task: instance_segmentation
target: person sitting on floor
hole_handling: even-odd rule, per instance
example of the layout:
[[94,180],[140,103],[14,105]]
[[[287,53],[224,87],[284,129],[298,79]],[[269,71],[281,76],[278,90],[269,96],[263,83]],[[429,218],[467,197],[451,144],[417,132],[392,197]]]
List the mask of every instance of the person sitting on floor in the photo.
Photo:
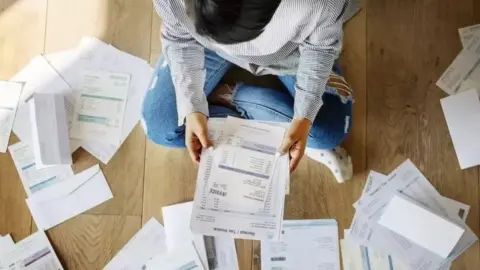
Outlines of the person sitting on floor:
[[[199,162],[201,150],[210,146],[207,129],[207,118],[233,116],[257,120],[291,122],[280,151],[291,154],[290,170],[295,170],[304,153],[329,167],[340,182],[352,177],[352,168],[350,159],[344,150],[338,147],[351,129],[353,93],[336,64],[342,46],[343,36],[343,24],[353,9],[350,0],[154,0],[156,9],[162,20],[161,39],[164,56],[159,59],[151,86],[145,97],[142,112],[142,123],[148,138],[158,144],[168,147],[187,147],[193,161]],[[276,74],[285,87],[286,91],[256,87],[239,83],[234,86],[218,85],[221,79],[234,64],[256,75]]]

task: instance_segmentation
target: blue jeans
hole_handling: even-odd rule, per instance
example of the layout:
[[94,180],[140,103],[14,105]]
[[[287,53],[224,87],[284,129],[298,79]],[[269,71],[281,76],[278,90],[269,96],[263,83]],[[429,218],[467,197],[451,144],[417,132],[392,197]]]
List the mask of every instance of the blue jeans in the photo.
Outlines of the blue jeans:
[[[157,65],[152,84],[145,97],[142,112],[142,124],[149,139],[156,143],[167,147],[180,148],[185,147],[185,126],[178,126],[177,114],[176,97],[169,67],[165,64],[164,59],[160,58]],[[294,114],[295,76],[278,76],[288,91],[282,91],[238,84],[233,98],[233,102],[237,109],[236,111],[221,106],[209,105],[209,117],[221,117],[234,116],[249,119],[268,121],[290,122]],[[308,140],[308,147],[319,149],[330,149],[339,145],[345,138],[351,128],[352,106],[353,101],[340,96],[336,90],[327,86],[326,92],[323,97],[323,104],[311,128]],[[206,77],[204,89],[206,96],[210,95],[230,68],[232,64],[211,51],[205,50],[205,61]]]

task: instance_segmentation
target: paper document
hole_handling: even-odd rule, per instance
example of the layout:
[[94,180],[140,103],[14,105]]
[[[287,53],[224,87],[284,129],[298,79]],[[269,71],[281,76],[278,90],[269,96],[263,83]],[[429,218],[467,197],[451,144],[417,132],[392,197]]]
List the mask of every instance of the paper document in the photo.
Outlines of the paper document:
[[54,251],[46,235],[43,231],[38,231],[21,241],[15,244],[15,248],[4,254],[3,255],[2,260],[4,261],[5,269],[12,270],[24,269],[27,270],[64,270]]
[[[467,249],[475,243],[478,239],[458,215],[456,211],[449,211],[445,205],[446,201],[415,166],[409,159],[388,176],[388,180],[376,189],[371,191],[367,196],[356,204],[357,211],[351,226],[350,237],[356,242],[362,245],[374,248],[378,250],[388,250],[391,255],[401,260],[408,266],[414,268],[421,268],[427,270],[436,270],[440,268],[445,269],[455,259]],[[388,204],[396,192],[399,192],[425,207],[460,226],[465,232],[447,259],[443,258],[432,252],[376,223]]]
[[378,221],[379,224],[396,233],[439,255],[446,259],[456,245],[465,230],[452,222],[430,211],[406,198],[400,194],[396,194],[387,205],[383,213]]
[[222,136],[217,144],[213,154],[214,158],[214,162],[209,183],[209,196],[214,196],[232,203],[236,203],[245,207],[252,207],[256,209],[263,206],[265,203],[278,156],[276,154],[283,140],[285,129],[282,127],[232,117],[228,117],[224,124]]
[[142,228],[109,263],[105,266],[104,270],[142,270],[147,262],[158,254],[166,253],[167,251],[165,240],[165,234],[163,226],[155,219],[151,218]]
[[28,102],[30,105],[30,116],[32,135],[32,144],[35,158],[35,162],[38,169],[55,165],[68,165],[72,163],[67,115],[65,108],[64,97],[60,95],[40,93],[35,93]]
[[36,223],[39,229],[47,230],[96,206],[114,197],[113,196],[105,178],[99,166],[95,165],[65,181],[59,183],[53,186],[44,189],[34,194],[27,199],[27,204]]
[[21,93],[22,93],[23,84],[21,83],[4,81],[0,81],[0,152],[5,153],[7,149],[8,144],[16,113]]
[[[23,141],[27,142],[31,141],[31,134],[29,106],[25,101],[35,93],[48,93],[61,94],[65,96],[72,95],[72,90],[69,86],[50,65],[43,56],[37,56],[30,61],[28,65],[13,77],[10,81],[23,82],[24,85],[20,100],[18,109],[13,128],[14,133]],[[75,105],[71,104],[72,108]]]
[[10,235],[3,236],[3,238],[0,234],[0,270],[2,270],[6,269],[6,265],[3,264],[4,259],[2,259],[3,256],[15,248],[15,244],[12,239]]
[[8,148],[14,162],[17,171],[27,194],[29,196],[37,192],[54,185],[62,181],[70,178],[74,175],[73,171],[69,165],[54,166],[42,169],[37,169],[34,156],[33,151],[27,143],[20,142],[12,145]]
[[209,269],[212,270],[239,270],[237,253],[236,250],[235,241],[233,238],[225,237],[217,237],[207,236],[204,237],[208,261]]
[[281,242],[265,241],[261,241],[261,269],[266,270],[270,270],[281,269],[285,270],[308,269],[317,269],[340,270],[340,264],[338,236],[338,225],[336,220],[284,220],[282,228]]
[[450,95],[453,95],[474,88],[480,89],[480,35],[475,35],[456,58],[443,74],[437,82],[437,86]]
[[441,100],[441,104],[453,143],[461,168],[464,169],[475,166],[480,165],[480,99],[477,90],[473,89],[468,91],[460,93],[456,95],[445,98]]
[[471,40],[475,34],[480,33],[480,24],[476,24],[478,25],[469,26],[469,27],[460,28],[459,31],[460,38],[463,46],[466,47]]
[[[288,167],[289,161],[286,155],[279,158],[268,192],[265,205],[256,209],[243,209],[237,205],[209,196],[209,183],[214,162],[213,151],[207,150],[202,154],[201,161],[197,178],[191,223],[191,228],[194,233],[213,236],[229,237],[246,239],[265,240],[279,240],[281,228],[281,223],[283,216],[285,192],[285,184],[286,180],[289,176]],[[218,142],[222,134],[223,121],[208,121],[209,137],[215,146]]]
[[192,233],[190,226],[190,219],[192,215],[192,202],[178,204],[164,207],[162,207],[163,220],[165,228],[166,238],[166,244],[169,251],[172,251],[184,244],[186,242],[193,244],[204,268],[208,269],[208,262],[205,244],[204,235]]
[[172,250],[165,254],[158,255],[148,262],[147,261],[146,268],[148,270],[202,270],[209,269],[203,267],[194,246],[189,242],[180,245],[176,248]]
[[85,71],[83,75],[83,80],[77,93],[75,111],[71,132],[71,137],[78,139],[108,142],[115,145],[119,145],[121,141],[121,136],[130,80],[130,76],[125,74],[114,73],[103,71]]

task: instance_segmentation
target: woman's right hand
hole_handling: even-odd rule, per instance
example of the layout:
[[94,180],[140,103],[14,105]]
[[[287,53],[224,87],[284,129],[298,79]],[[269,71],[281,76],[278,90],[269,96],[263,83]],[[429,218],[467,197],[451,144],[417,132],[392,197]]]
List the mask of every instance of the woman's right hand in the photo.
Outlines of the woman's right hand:
[[189,114],[186,118],[186,129],[185,140],[186,146],[191,157],[194,162],[198,164],[200,161],[200,157],[202,150],[208,148],[212,146],[212,144],[208,137],[207,117],[203,114],[198,112],[194,112]]

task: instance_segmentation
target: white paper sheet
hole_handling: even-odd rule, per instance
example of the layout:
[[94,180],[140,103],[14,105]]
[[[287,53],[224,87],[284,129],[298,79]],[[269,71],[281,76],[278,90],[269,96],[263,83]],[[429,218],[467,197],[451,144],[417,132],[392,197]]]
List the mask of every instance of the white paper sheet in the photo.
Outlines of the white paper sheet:
[[17,108],[22,91],[23,85],[22,83],[4,81],[0,81],[0,153],[5,153],[7,149],[8,144],[15,117],[17,110]]
[[15,244],[12,239],[10,235],[5,235],[7,236],[0,236],[0,270],[6,269],[4,268],[6,267],[3,263],[2,255],[6,254],[15,248]]
[[44,189],[30,196],[26,201],[32,215],[39,229],[47,230],[96,206],[114,197],[113,196],[105,178],[99,166],[95,165],[65,181],[59,183],[53,186]]
[[336,220],[284,220],[282,228],[281,242],[261,241],[261,262],[263,270],[270,270],[281,269],[285,270],[312,269],[340,270],[339,244],[338,241],[338,225]]
[[157,255],[167,252],[165,240],[165,232],[163,227],[156,219],[152,218],[142,228],[118,253],[105,267],[104,270],[142,270],[146,263],[151,259]]
[[[400,259],[407,265],[411,267],[424,267],[425,270],[447,269],[449,264],[477,241],[478,239],[474,234],[456,213],[452,215],[444,206],[445,200],[413,164],[409,159],[390,174],[386,183],[378,188],[370,192],[366,198],[357,203],[357,212],[351,226],[351,237],[357,242],[362,245],[372,247],[378,250],[388,250],[390,254]],[[388,203],[393,195],[397,191],[422,204],[438,214],[440,214],[459,225],[466,231],[450,255],[446,260],[437,255],[394,233],[376,223],[384,208]]]
[[459,33],[461,41],[463,46],[466,47],[473,37],[476,34],[480,32],[480,24],[476,24],[478,25],[474,25],[462,28],[459,29]]
[[421,246],[435,253],[446,259],[456,245],[465,231],[464,229],[450,221],[436,214],[406,198],[400,194],[395,194],[384,210],[378,222],[379,224]]
[[103,71],[84,71],[82,82],[77,92],[75,110],[72,127],[70,135],[72,138],[86,140],[106,142],[115,145],[119,145],[121,141],[121,135],[130,81],[130,75]]
[[172,250],[165,254],[161,254],[155,257],[146,264],[146,270],[200,270],[209,269],[203,267],[201,262],[192,243],[187,242],[180,245],[176,248]]
[[228,117],[223,126],[222,138],[215,145],[215,149],[212,153],[214,157],[214,163],[209,181],[209,196],[216,197],[227,202],[240,205],[244,208],[248,207],[255,209],[263,206],[265,202],[271,182],[271,178],[275,169],[277,158],[276,153],[282,142],[285,131],[284,127],[275,126],[254,121],[241,119],[232,117]]
[[237,253],[234,239],[227,237],[218,237],[206,236],[204,237],[209,267],[210,270],[239,270]]
[[450,95],[453,95],[468,90],[477,86],[480,88],[480,35],[474,35],[468,44],[460,53],[443,74],[437,82],[437,86]]
[[164,207],[162,209],[163,217],[166,235],[166,244],[169,251],[172,251],[182,245],[186,242],[193,243],[204,268],[208,269],[208,262],[205,245],[204,236],[200,234],[193,233],[190,228],[190,219],[192,215],[192,202],[182,203]]
[[70,178],[74,175],[73,171],[69,165],[54,166],[38,170],[36,167],[35,159],[32,148],[26,143],[20,142],[12,145],[8,148],[14,162],[17,171],[27,194],[29,196],[44,189]]
[[480,165],[480,99],[477,90],[473,89],[468,91],[460,93],[456,95],[445,98],[441,100],[441,104],[453,143],[461,168],[464,169],[479,165]]
[[64,270],[54,251],[46,235],[43,231],[38,231],[16,244],[14,249],[4,254],[3,259],[6,269],[11,270],[16,270],[20,269],[29,270]]
[[71,150],[69,136],[68,117],[65,108],[64,97],[60,95],[41,93],[35,93],[28,102],[30,106],[30,115],[32,135],[32,145],[37,169],[55,165],[68,165],[72,164]]

